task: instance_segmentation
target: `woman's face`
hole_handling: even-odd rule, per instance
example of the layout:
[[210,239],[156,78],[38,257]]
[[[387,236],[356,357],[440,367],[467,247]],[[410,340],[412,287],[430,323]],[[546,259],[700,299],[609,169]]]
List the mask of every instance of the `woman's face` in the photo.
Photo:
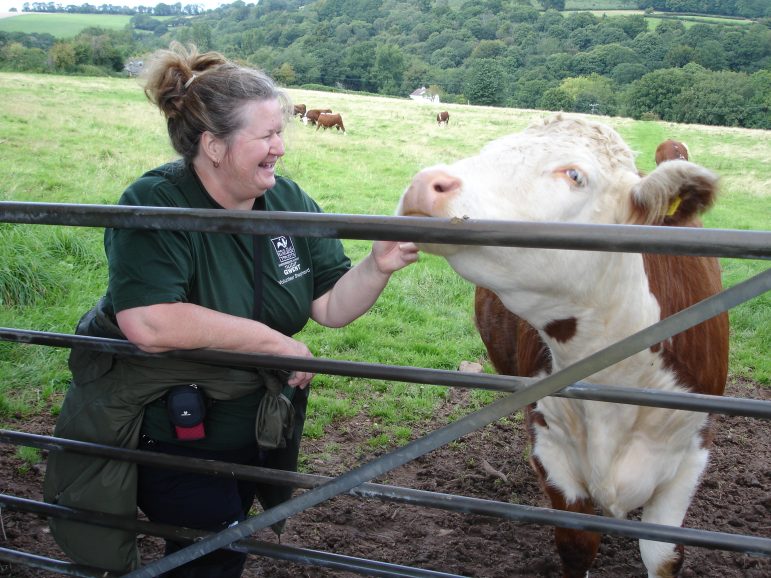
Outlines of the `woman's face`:
[[244,105],[241,112],[244,120],[244,126],[234,134],[227,154],[223,160],[222,168],[226,177],[224,184],[227,193],[238,203],[261,196],[268,189],[275,185],[275,165],[279,158],[284,155],[285,151],[282,135],[285,117],[280,102],[276,99],[261,101],[255,101]]

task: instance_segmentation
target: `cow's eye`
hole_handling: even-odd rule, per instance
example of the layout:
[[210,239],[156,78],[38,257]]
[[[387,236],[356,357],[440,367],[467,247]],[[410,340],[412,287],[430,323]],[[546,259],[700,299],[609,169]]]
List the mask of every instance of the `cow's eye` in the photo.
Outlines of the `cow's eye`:
[[566,177],[567,177],[577,185],[582,186],[584,185],[586,181],[584,175],[577,169],[572,167],[565,169],[564,173]]

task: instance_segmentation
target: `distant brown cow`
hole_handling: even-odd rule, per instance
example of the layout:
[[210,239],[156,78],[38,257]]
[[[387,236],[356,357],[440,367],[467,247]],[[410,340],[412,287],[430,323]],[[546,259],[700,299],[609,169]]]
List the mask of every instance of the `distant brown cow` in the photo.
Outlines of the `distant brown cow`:
[[306,105],[304,104],[296,104],[298,105],[294,105],[294,109],[293,116],[299,116],[301,117],[305,115],[306,111]]
[[443,111],[439,113],[438,113],[436,118],[438,125],[442,125],[443,124],[448,125],[449,119],[449,112],[447,111]]
[[684,143],[673,140],[664,140],[657,148],[655,152],[655,159],[656,165],[658,165],[665,161],[672,160],[689,160],[689,153],[688,148]]
[[303,117],[303,121],[307,124],[315,125],[317,121],[320,114],[325,113],[330,113],[333,111],[330,109],[309,109]]
[[318,116],[317,122],[317,131],[322,127],[326,129],[334,127],[339,131],[340,129],[345,134],[345,128],[340,114],[323,113]]

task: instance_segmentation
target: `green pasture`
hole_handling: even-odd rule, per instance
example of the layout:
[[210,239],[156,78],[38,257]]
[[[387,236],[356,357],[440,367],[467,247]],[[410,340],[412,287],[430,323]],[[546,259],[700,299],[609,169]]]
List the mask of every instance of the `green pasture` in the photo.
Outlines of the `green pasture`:
[[[65,77],[0,73],[0,91],[4,96],[0,114],[0,200],[100,204],[114,204],[123,189],[143,171],[173,158],[160,113],[147,102],[137,82],[131,79]],[[311,108],[328,107],[342,114],[348,134],[306,127],[295,118],[286,131],[287,149],[280,172],[296,180],[330,213],[391,215],[402,192],[415,172],[430,164],[457,159],[475,152],[490,139],[519,130],[548,113],[543,112],[442,104],[451,114],[449,126],[440,128],[434,120],[439,107],[401,99],[291,90],[292,99]],[[398,273],[372,311],[346,328],[332,330],[310,323],[299,336],[318,357],[453,370],[463,361],[478,361],[491,371],[472,319],[472,287],[453,273],[442,259],[424,254],[418,264]],[[101,229],[0,224],[0,326],[71,334],[80,315],[92,306],[105,290],[106,278]],[[713,169],[722,176],[722,199],[705,221],[710,228],[767,229],[771,215],[771,132],[603,118],[618,129],[637,153],[641,171],[652,170],[654,146],[667,137],[687,141],[694,161]],[[373,440],[404,440],[406,428],[419,426],[448,395],[445,387],[320,375],[315,380],[308,434],[319,437],[330,423],[340,424],[352,416],[363,415],[373,423]],[[69,380],[65,350],[0,342],[0,424],[10,416],[56,410]],[[771,299],[767,295],[732,310],[731,376],[771,385]],[[725,284],[732,285],[769,267],[766,262],[724,259]],[[354,262],[366,254],[371,242],[343,240]],[[473,403],[483,403],[491,395],[479,393]]]
[[714,17],[698,15],[687,15],[671,14],[665,15],[661,13],[647,14],[640,10],[634,9],[602,8],[572,9],[563,11],[564,15],[574,14],[579,12],[590,11],[596,16],[601,17],[605,16],[609,17],[639,15],[644,15],[645,20],[649,31],[655,30],[661,23],[667,20],[680,20],[685,28],[687,29],[697,24],[704,24],[734,26],[743,26],[750,25],[754,22],[748,19],[721,17]]
[[84,29],[92,27],[120,30],[129,25],[131,17],[130,15],[74,14],[44,13],[42,14],[24,14],[0,19],[0,31],[9,32],[37,33],[42,34],[46,33],[58,38],[73,38]]
[[681,21],[686,29],[698,24],[722,25],[729,26],[747,26],[752,24],[753,20],[738,18],[726,18],[697,15],[666,15],[655,14],[644,16],[648,25],[648,30],[653,30],[659,26],[662,22],[675,19]]
[[565,10],[570,11],[604,11],[621,10],[625,11],[638,10],[638,4],[637,0],[566,0],[565,5]]

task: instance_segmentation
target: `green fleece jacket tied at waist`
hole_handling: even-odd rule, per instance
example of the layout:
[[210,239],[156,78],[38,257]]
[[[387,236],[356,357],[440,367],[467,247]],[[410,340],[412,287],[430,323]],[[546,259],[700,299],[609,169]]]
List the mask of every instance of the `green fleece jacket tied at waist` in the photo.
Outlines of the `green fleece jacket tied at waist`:
[[[54,432],[58,437],[132,449],[138,448],[144,406],[163,396],[173,386],[186,383],[196,383],[213,399],[225,400],[236,399],[263,387],[265,374],[260,370],[243,370],[165,358],[124,357],[102,352],[73,349],[68,361],[74,378],[67,392]],[[137,506],[137,470],[135,464],[66,452],[56,451],[49,454],[44,485],[44,500],[50,503],[81,509],[98,511],[135,519]],[[126,572],[139,566],[134,533],[74,521],[52,518],[50,524],[53,536],[66,554],[76,562],[119,572]],[[101,303],[81,318],[76,334],[125,339],[116,325],[101,309]]]

